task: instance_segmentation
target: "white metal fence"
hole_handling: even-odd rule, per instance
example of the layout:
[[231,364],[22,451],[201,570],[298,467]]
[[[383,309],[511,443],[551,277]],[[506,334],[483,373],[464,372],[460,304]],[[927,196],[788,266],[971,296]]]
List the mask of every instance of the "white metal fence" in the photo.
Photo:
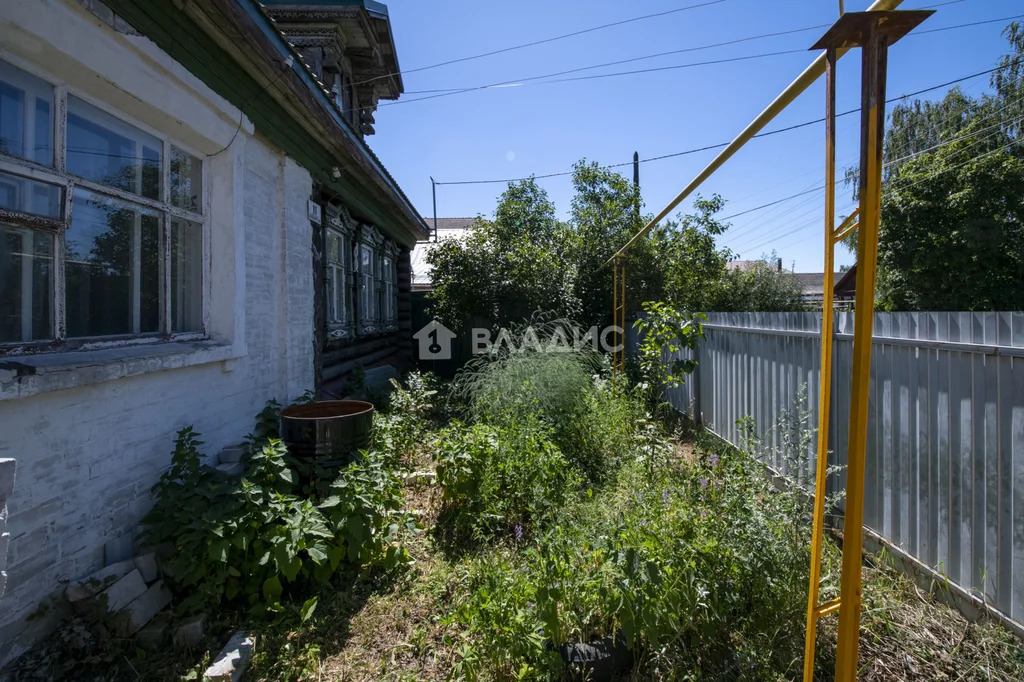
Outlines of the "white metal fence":
[[[923,312],[919,313],[876,313],[874,323],[866,479],[865,524],[915,558],[980,597],[1004,615],[1024,624],[1024,313]],[[805,390],[810,428],[816,428],[820,357],[820,313],[715,313],[709,315],[705,340],[695,354],[700,364],[685,386],[670,391],[670,401],[681,411],[698,416],[719,435],[737,445],[743,435],[737,421],[750,416],[770,453],[795,449],[774,426]],[[830,428],[831,462],[845,465],[852,359],[853,313],[836,313]],[[796,461],[813,471],[815,441],[803,452],[772,455],[774,467],[785,471]]]

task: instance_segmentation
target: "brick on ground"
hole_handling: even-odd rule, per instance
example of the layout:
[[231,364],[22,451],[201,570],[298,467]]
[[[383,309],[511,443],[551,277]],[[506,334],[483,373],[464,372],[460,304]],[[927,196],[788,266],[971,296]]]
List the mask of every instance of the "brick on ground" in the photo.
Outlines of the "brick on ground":
[[173,643],[176,648],[196,647],[201,644],[205,636],[206,615],[204,614],[192,618],[180,625],[175,631],[172,639]]
[[155,550],[138,556],[134,557],[133,562],[135,566],[140,572],[144,581],[149,585],[158,579],[158,564]]
[[71,584],[65,589],[65,597],[72,603],[94,596],[109,586],[114,582],[122,578],[136,567],[129,559],[103,568],[84,579]]
[[255,648],[256,636],[250,635],[243,631],[239,631],[234,634],[221,651],[211,666],[205,671],[203,679],[215,682],[239,682],[248,666]]
[[130,572],[105,590],[101,595],[106,596],[106,608],[111,612],[119,611],[146,592],[147,587],[138,570],[133,568]]
[[134,634],[146,625],[161,611],[170,603],[172,596],[162,581],[157,581],[142,594],[127,605],[124,610],[127,616],[126,628],[129,634]]

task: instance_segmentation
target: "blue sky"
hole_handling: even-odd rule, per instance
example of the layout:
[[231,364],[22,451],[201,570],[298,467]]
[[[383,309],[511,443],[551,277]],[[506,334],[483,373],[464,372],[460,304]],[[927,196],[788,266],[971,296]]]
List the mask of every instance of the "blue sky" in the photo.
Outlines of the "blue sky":
[[[416,72],[412,69],[643,15],[696,4],[708,0],[647,0],[629,3],[595,0],[491,2],[478,0],[388,0],[406,92],[397,104],[383,103],[376,115],[376,135],[367,139],[423,215],[432,214],[430,175],[440,182],[508,178],[565,171],[583,157],[606,164],[630,161],[635,149],[641,159],[729,141],[811,62],[816,53],[803,52],[825,32],[818,29],[588,71],[580,75],[668,66],[791,50],[802,52],[734,62],[583,81],[488,89],[413,102],[415,91],[471,87],[774,32],[831,24],[838,16],[837,0],[731,0],[489,57]],[[706,196],[717,192],[727,200],[723,217],[823,184],[823,126],[816,125],[750,142],[698,190]],[[992,67],[1007,48],[1001,33],[1003,22],[907,37],[889,50],[888,97],[915,91]],[[822,270],[822,193],[818,192],[736,218],[720,242],[749,259],[776,250],[787,268],[805,272]],[[645,211],[659,212],[717,153],[709,151],[640,165]],[[1024,14],[1021,0],[965,0],[940,7],[919,31]],[[504,184],[437,186],[439,217],[491,215]],[[824,87],[821,79],[767,127],[784,127],[823,116]],[[859,106],[859,54],[851,52],[839,62],[838,110]],[[838,124],[837,162],[856,163],[859,128],[857,116],[846,116]],[[573,190],[568,176],[540,180],[564,219],[569,211]],[[986,75],[960,84],[972,96],[989,90]],[[848,188],[837,189],[838,212],[847,213],[853,205]],[[943,0],[907,0],[901,9],[922,8]],[[846,0],[846,11],[865,10],[870,0]],[[852,254],[837,248],[837,264],[851,264]],[[923,96],[937,100],[944,89]]]

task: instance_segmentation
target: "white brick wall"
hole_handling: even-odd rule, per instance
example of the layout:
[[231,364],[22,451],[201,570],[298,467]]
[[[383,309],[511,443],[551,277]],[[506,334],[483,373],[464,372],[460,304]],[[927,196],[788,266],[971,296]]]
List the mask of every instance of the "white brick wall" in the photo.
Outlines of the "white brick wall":
[[[252,428],[253,418],[268,399],[288,400],[313,387],[313,282],[311,260],[312,232],[306,206],[313,186],[309,173],[264,141],[246,122],[228,150],[209,159],[211,204],[209,288],[211,337],[231,347],[234,359],[146,373],[0,401],[0,466],[5,458],[17,459],[17,482],[7,504],[9,519],[0,514],[0,571],[4,570],[4,524],[10,536],[6,565],[6,591],[0,600],[0,665],[25,649],[48,627],[47,619],[28,621],[28,616],[61,587],[60,580],[83,576],[103,567],[106,544],[123,544],[137,533],[139,521],[151,504],[150,489],[169,463],[174,432],[191,424],[201,433],[208,455],[238,440]],[[165,71],[145,80],[145,87],[164,92],[183,83],[203,98],[181,111],[174,133],[188,137],[193,146],[217,151],[232,137],[239,114],[168,60]],[[56,21],[66,22],[60,34],[75,32],[82,40],[81,60],[91,59],[97,44],[110,51],[118,38],[86,20],[71,28],[66,23],[80,20],[75,9],[47,0]],[[33,14],[16,17],[25,35],[13,31],[1,51],[25,45],[25,54],[49,55],[49,69],[58,74],[61,62],[52,44],[40,48],[43,32],[32,33]],[[165,58],[149,45],[126,41],[123,54],[111,62],[107,77],[117,80],[124,64],[144,62],[128,58],[134,50],[147,53],[150,64]],[[127,90],[133,102],[147,101],[147,92]],[[216,117],[209,108],[224,105]],[[154,127],[162,113],[154,108]]]

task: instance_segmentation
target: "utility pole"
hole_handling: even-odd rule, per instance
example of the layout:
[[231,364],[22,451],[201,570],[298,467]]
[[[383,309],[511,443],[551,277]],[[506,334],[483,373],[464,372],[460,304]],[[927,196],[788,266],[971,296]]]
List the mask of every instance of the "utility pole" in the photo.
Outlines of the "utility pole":
[[436,192],[436,181],[430,176],[432,188],[433,206],[433,227],[434,229],[433,240],[436,244],[438,240],[437,217]]
[[635,151],[633,157],[633,181],[636,192],[635,202],[635,211],[637,216],[639,216],[640,210],[640,202],[639,189],[640,185],[639,174],[639,156],[637,151]]

